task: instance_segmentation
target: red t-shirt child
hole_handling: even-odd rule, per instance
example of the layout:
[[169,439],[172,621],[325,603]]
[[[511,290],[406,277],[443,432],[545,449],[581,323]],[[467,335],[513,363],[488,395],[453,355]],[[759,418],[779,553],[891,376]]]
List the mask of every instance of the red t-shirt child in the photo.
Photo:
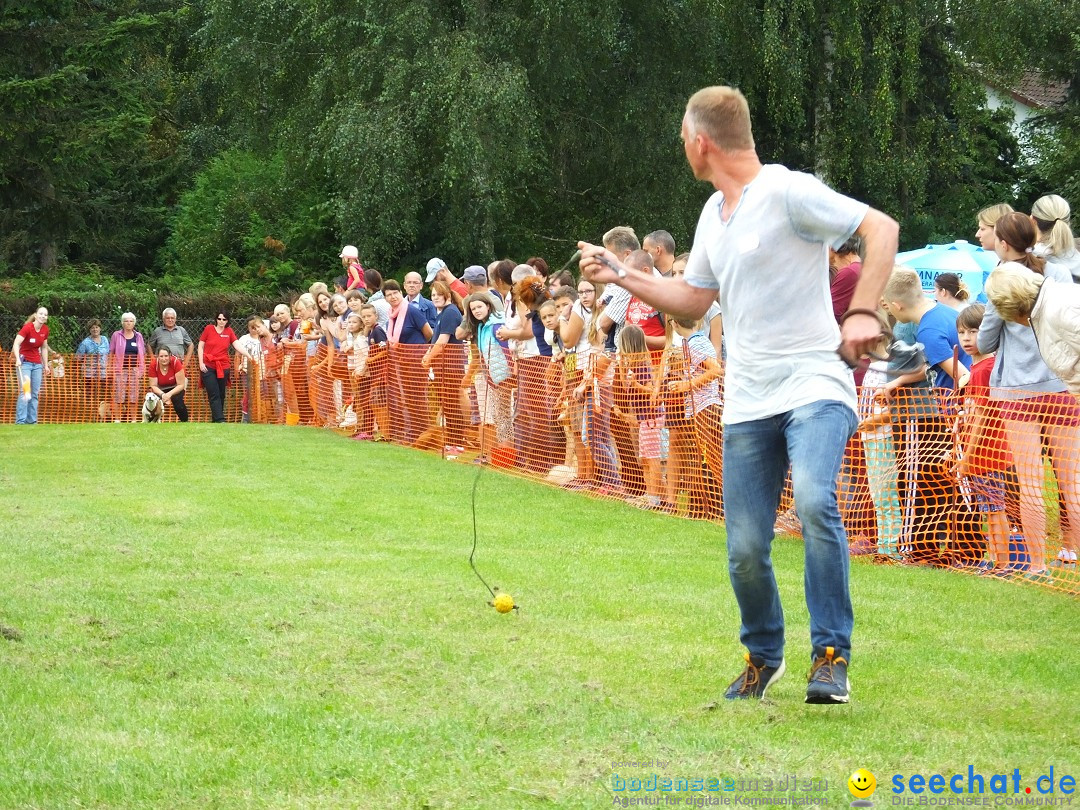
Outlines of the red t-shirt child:
[[180,359],[174,356],[170,355],[168,367],[163,373],[156,359],[151,363],[146,376],[151,379],[156,378],[158,387],[163,389],[172,387],[177,384],[176,375],[184,370],[184,364]]
[[[657,309],[633,296],[627,308],[625,323],[639,326],[646,336],[661,337],[665,336],[665,327],[662,316]],[[658,365],[663,356],[663,350],[650,350],[650,355],[654,365]]]
[[224,377],[225,371],[230,368],[228,349],[238,339],[230,326],[226,327],[220,335],[214,325],[206,325],[199,339],[203,344],[203,362],[208,370],[213,370],[219,379]]
[[965,390],[965,397],[974,409],[984,417],[983,431],[976,447],[970,447],[966,450],[971,456],[971,470],[973,475],[1005,471],[1012,463],[998,402],[990,399],[990,377],[994,364],[995,358],[990,356],[974,364],[970,373],[970,379]]
[[47,325],[43,325],[39,331],[32,320],[21,328],[18,334],[23,337],[19,352],[22,361],[40,364],[42,361],[40,349],[48,338],[49,330]]

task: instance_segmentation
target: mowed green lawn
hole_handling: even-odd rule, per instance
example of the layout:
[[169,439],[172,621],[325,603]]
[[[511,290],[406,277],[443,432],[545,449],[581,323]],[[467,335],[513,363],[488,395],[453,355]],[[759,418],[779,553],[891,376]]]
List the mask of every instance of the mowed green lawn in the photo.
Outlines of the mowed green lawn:
[[809,707],[802,702],[809,647],[799,541],[781,538],[774,549],[787,613],[789,672],[764,703],[725,704],[720,695],[741,664],[736,607],[726,577],[722,529],[590,499],[486,470],[478,481],[479,564],[485,579],[511,593],[522,610],[500,616],[467,564],[472,539],[471,486],[477,468],[386,445],[362,444],[309,428],[193,425],[0,428],[0,625],[0,807],[231,808],[584,808],[612,806],[613,794],[613,778],[762,779],[784,774],[827,779],[830,804],[847,806],[846,778],[859,766],[876,773],[884,806],[892,773],[1020,772],[1029,783],[1050,769],[1080,777],[1080,601],[1060,594],[940,571],[853,565],[857,628],[850,707]]

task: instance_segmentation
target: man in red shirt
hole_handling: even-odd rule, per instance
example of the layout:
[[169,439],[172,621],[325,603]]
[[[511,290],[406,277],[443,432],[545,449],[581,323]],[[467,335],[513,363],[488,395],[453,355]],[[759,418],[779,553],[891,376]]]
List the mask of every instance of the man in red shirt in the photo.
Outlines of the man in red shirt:
[[469,290],[464,282],[454,277],[445,262],[440,258],[435,257],[429,260],[426,267],[427,273],[425,283],[429,285],[434,281],[441,281],[446,284],[463,299],[469,294]]

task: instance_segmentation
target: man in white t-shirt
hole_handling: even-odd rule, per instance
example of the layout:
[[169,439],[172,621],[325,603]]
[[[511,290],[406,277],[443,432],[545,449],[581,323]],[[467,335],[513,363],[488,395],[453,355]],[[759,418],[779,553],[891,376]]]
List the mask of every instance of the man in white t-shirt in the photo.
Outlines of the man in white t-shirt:
[[[856,427],[855,390],[850,367],[879,340],[880,327],[875,311],[895,258],[898,227],[887,215],[829,189],[814,177],[774,165],[762,165],[755,151],[747,102],[738,89],[709,86],[690,98],[682,123],[684,151],[695,176],[717,188],[702,210],[684,277],[668,279],[626,272],[608,250],[581,242],[583,277],[598,282],[619,282],[634,295],[674,317],[702,317],[718,294],[723,313],[727,353],[724,413],[723,476],[730,577],[742,616],[741,641],[747,648],[745,671],[728,686],[727,699],[758,698],[784,673],[784,619],[771,560],[774,519],[789,466],[804,534],[806,599],[810,617],[812,667],[806,694],[807,703],[847,703],[851,692],[847,676],[853,618],[848,582],[848,545],[838,508],[835,484],[848,439]],[[838,247],[856,232],[863,240],[865,251],[862,275],[840,327],[833,315],[829,288],[828,247]]]

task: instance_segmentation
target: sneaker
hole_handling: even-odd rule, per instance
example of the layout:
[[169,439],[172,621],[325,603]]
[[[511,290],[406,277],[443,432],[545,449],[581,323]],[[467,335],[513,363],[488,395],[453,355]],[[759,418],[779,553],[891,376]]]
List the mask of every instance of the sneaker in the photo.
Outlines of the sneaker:
[[731,683],[727,689],[724,696],[726,700],[749,699],[754,698],[759,699],[764,698],[768,688],[785,673],[785,661],[781,661],[778,667],[767,666],[763,658],[746,653],[744,657],[748,664],[742,674]]
[[826,647],[824,655],[816,656],[809,674],[805,702],[809,704],[823,704],[848,703],[850,696],[850,685],[847,675],[847,661],[841,657],[834,657],[834,647]]
[[1056,559],[1056,564],[1063,567],[1069,565],[1077,566],[1077,552],[1070,549],[1062,548],[1058,553]]

